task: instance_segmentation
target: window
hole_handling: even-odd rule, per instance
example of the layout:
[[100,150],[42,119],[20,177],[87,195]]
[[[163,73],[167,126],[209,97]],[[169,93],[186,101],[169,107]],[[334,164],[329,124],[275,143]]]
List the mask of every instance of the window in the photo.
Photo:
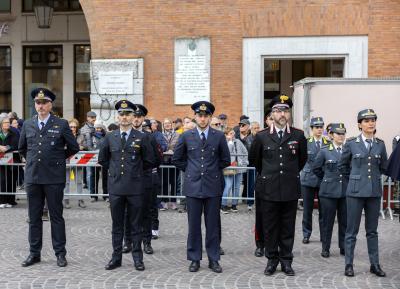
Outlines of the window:
[[90,74],[90,69],[91,49],[90,45],[75,45],[75,52],[74,56],[75,60],[75,89],[74,93],[75,101],[75,109],[74,114],[80,123],[84,123],[86,119],[86,113],[91,110],[90,103],[90,93],[91,89]]
[[11,11],[11,0],[1,0],[0,3],[0,13],[10,13]]
[[11,48],[9,47],[0,46],[0,112],[11,112]]
[[53,105],[53,112],[58,116],[62,117],[63,113],[63,98],[62,94],[63,90],[63,65],[62,46],[24,46],[24,109],[25,118],[29,118],[36,113],[34,107],[30,94],[33,89],[40,87],[44,87],[49,89],[55,93],[56,99]]
[[[82,8],[79,2],[79,0],[54,0],[54,11],[59,12],[67,12],[78,11],[82,11]],[[33,12],[33,5],[35,0],[23,0],[23,12]]]

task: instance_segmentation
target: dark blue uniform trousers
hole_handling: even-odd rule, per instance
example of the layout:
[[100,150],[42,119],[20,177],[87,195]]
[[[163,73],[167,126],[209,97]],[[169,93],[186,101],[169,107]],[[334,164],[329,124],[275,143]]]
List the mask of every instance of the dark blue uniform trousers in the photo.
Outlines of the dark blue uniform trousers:
[[379,264],[378,235],[377,231],[380,209],[380,197],[347,197],[347,225],[345,239],[345,264],[353,264],[355,244],[356,244],[356,239],[359,229],[363,208],[365,213],[365,227],[368,251],[370,262],[372,264]]
[[141,225],[142,221],[142,215],[143,195],[118,195],[110,194],[109,197],[112,221],[112,241],[113,251],[112,260],[122,260],[122,251],[123,245],[125,212],[127,211],[128,219],[128,223],[130,226],[132,245],[132,256],[134,261],[143,261],[143,254],[141,246],[142,236],[142,229]]
[[201,219],[204,210],[204,216],[206,231],[205,245],[209,261],[219,261],[220,257],[219,251],[220,243],[220,208],[221,196],[217,197],[205,198],[200,198],[186,197],[188,221],[187,257],[188,260],[193,261],[198,261],[202,260],[202,242]]
[[347,219],[346,202],[346,198],[332,198],[320,197],[319,203],[322,212],[323,224],[322,228],[323,232],[322,245],[322,250],[330,251],[332,235],[335,219],[336,214],[337,212],[338,226],[338,244],[340,249],[345,249],[344,242],[345,235],[347,223]]
[[[303,221],[302,219],[303,237],[305,238],[309,238],[311,237],[312,229],[312,217],[314,205],[314,198],[317,193],[318,203],[319,204],[319,199],[318,192],[319,188],[312,187],[306,186],[301,186],[301,190],[303,198]],[[321,207],[320,205],[318,206],[319,216],[320,238],[321,241],[322,239],[322,220]]]
[[42,217],[44,204],[46,199],[50,215],[52,244],[56,256],[64,255],[65,257],[66,251],[65,247],[66,243],[65,224],[63,216],[63,200],[65,184],[26,184],[25,189],[27,193],[28,201],[29,227],[29,234],[30,254],[36,256],[40,256],[42,247],[42,240],[43,228]]

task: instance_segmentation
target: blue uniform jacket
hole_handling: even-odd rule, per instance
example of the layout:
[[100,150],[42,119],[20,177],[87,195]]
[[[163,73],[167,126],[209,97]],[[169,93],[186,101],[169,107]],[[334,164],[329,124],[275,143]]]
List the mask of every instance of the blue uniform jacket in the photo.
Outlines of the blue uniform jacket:
[[[315,141],[314,137],[309,137],[307,140],[307,162],[300,174],[300,177],[301,185],[315,188],[320,186],[320,179],[314,174],[312,170],[313,166],[313,163],[319,151],[315,142]],[[329,142],[326,138],[322,137],[321,142],[321,147],[329,144]]]
[[321,181],[319,192],[319,197],[334,198],[342,198],[346,196],[346,190],[348,182],[348,178],[338,170],[338,163],[341,157],[341,153],[338,152],[332,144],[323,147],[317,155],[312,168],[314,173]]
[[53,115],[51,115],[44,128],[39,131],[37,116],[25,121],[22,128],[18,147],[21,154],[26,158],[25,175],[25,183],[30,184],[62,184],[66,182],[66,159],[79,151],[79,146],[69,127],[68,122]]
[[210,127],[205,145],[203,146],[200,137],[196,128],[185,132],[181,135],[176,146],[172,160],[173,164],[179,169],[184,171],[184,184],[183,191],[186,196],[200,198],[204,198],[221,196],[224,188],[224,180],[222,170],[230,165],[230,155],[226,139],[223,133]]
[[374,138],[371,150],[369,153],[367,149],[361,136],[348,139],[344,146],[342,156],[339,162],[338,167],[342,174],[350,174],[346,195],[352,197],[382,197],[381,175],[385,173],[387,164],[387,157],[386,148],[384,142],[378,138]]

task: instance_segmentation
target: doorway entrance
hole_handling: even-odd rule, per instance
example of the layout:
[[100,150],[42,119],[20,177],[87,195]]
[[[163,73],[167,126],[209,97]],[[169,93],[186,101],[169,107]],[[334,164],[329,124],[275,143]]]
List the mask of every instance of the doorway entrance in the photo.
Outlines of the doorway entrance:
[[90,69],[91,49],[90,45],[86,44],[84,45],[75,45],[74,48],[74,89],[75,111],[74,115],[78,120],[81,126],[86,120],[86,114],[90,109],[90,84]]

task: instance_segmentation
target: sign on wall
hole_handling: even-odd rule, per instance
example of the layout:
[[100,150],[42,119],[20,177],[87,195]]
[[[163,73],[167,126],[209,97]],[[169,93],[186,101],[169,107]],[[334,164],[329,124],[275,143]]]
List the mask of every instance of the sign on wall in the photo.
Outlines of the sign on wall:
[[100,71],[98,76],[99,78],[99,94],[115,94],[124,95],[133,94],[133,71]]
[[210,101],[210,42],[209,38],[181,38],[175,40],[175,104],[180,105],[186,105],[191,104],[197,101],[203,100]]

